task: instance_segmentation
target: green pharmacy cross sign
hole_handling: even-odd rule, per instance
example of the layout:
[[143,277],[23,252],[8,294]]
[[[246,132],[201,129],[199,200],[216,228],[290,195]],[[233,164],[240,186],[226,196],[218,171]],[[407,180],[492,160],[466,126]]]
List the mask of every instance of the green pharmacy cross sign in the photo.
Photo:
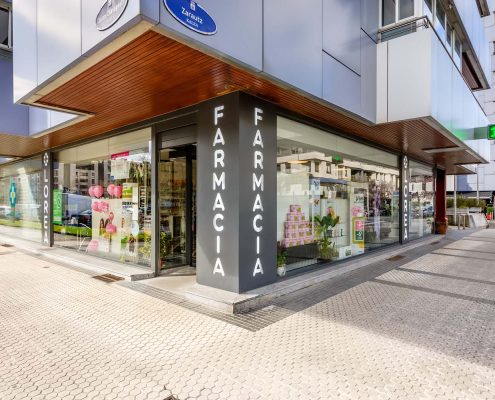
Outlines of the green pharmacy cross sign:
[[495,140],[495,125],[489,125],[488,128],[488,139],[493,140]]
[[9,198],[11,207],[14,208],[16,204],[17,199],[17,195],[16,186],[14,182],[11,182],[10,188],[9,191]]

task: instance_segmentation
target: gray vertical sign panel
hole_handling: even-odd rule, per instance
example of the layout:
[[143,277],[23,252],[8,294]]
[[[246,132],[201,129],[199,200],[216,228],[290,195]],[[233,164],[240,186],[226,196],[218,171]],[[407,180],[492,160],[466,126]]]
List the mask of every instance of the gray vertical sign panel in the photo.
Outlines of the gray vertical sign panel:
[[242,292],[274,282],[276,277],[276,117],[271,105],[241,93],[234,93],[202,104],[199,114],[198,127],[198,177],[197,200],[198,219],[197,240],[197,283],[234,292]]
[[239,218],[240,241],[239,250],[239,273],[240,291],[242,292],[272,283],[276,280],[276,219],[277,215],[276,204],[276,115],[272,106],[251,96],[240,93],[240,118],[239,123],[240,147],[239,161],[240,169],[239,206],[240,213]]
[[401,158],[401,185],[400,208],[401,219],[400,221],[401,231],[400,238],[401,243],[405,243],[409,240],[410,224],[410,182],[410,165],[408,157],[404,154]]
[[42,154],[41,183],[41,221],[42,243],[45,246],[53,246],[53,219],[52,210],[53,176],[53,171],[52,152],[47,151]]
[[197,198],[197,283],[239,293],[238,266],[239,242],[239,161],[238,102],[239,96],[237,92],[202,104],[199,112],[198,129],[197,168],[198,173]]

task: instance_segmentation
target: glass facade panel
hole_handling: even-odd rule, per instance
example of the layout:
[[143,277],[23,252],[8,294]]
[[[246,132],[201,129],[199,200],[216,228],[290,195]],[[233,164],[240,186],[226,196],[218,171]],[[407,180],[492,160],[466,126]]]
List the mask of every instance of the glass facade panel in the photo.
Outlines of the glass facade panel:
[[399,19],[403,19],[408,18],[414,16],[414,0],[399,0]]
[[9,15],[10,14],[9,9],[1,7],[0,8],[0,45],[7,46],[9,46],[9,34],[10,30]]
[[54,236],[55,244],[113,260],[146,266],[150,266],[151,252],[151,156],[150,149],[151,129],[139,131],[102,140],[54,153],[54,187],[53,200]]
[[410,239],[420,238],[433,232],[434,212],[434,200],[435,196],[433,171],[431,167],[426,166],[413,161],[410,161],[410,197],[411,201],[410,208]]
[[277,123],[277,237],[279,252],[279,264],[283,260],[289,270],[346,258],[399,241],[399,181],[398,156],[283,118],[279,117]]
[[396,21],[396,0],[382,0],[382,25],[384,26],[395,23]]
[[35,241],[41,242],[41,158],[38,157],[4,166],[0,166],[0,233],[14,237],[18,237]]

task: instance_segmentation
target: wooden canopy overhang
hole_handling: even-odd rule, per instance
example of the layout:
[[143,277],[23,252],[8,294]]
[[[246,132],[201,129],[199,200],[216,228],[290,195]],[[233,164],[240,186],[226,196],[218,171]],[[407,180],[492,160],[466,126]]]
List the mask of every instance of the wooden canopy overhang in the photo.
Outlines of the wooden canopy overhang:
[[[484,162],[475,152],[469,150],[454,136],[435,128],[431,120],[421,119],[377,125],[371,125],[319,101],[256,72],[244,69],[229,62],[204,53],[154,31],[149,30],[126,45],[37,100],[34,104],[61,109],[72,110],[92,116],[74,124],[39,137],[23,137],[0,134],[0,155],[22,157],[29,156],[50,148],[55,148],[92,137],[171,112],[232,91],[241,90],[274,103],[283,108],[312,119],[335,131],[373,143],[398,153],[405,153],[414,158],[445,169],[448,174],[461,174],[470,172],[461,165]],[[430,149],[451,149],[444,152]],[[453,147],[460,147],[457,151],[451,151]]]

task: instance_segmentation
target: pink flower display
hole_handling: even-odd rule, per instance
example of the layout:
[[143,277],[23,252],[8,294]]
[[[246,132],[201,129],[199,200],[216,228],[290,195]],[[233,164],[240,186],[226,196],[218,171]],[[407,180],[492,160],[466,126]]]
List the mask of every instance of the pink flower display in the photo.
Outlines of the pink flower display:
[[96,212],[100,212],[100,202],[98,201],[94,201],[92,204],[92,210]]
[[110,223],[106,226],[106,232],[111,235],[112,234],[113,234],[117,232],[117,228],[114,224]]
[[109,184],[107,187],[107,191],[110,196],[114,196],[114,191],[115,185],[113,184]]
[[108,217],[110,221],[111,222],[112,222],[114,218],[114,214],[115,213],[111,212],[109,213],[109,217]]
[[88,190],[89,195],[90,197],[94,197],[94,186],[90,186]]
[[108,212],[109,208],[109,203],[105,201],[101,201],[100,203],[99,201],[99,211],[104,213]]
[[93,189],[94,197],[99,198],[101,198],[103,196],[104,192],[104,190],[102,186],[100,185],[95,185]]
[[115,186],[113,192],[115,197],[119,198],[123,197],[122,196],[123,189],[122,186]]

